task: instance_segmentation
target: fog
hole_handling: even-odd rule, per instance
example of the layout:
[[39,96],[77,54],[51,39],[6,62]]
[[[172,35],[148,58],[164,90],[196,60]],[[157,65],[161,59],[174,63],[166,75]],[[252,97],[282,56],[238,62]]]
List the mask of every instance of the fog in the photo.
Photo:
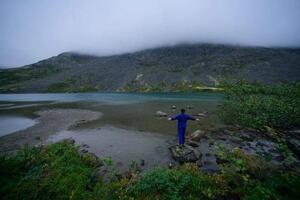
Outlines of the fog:
[[254,46],[273,47],[300,47],[300,0],[294,0],[158,0],[21,0],[0,0],[0,66],[19,66],[32,63],[58,54],[67,51],[74,51],[82,53],[97,55],[109,55],[136,51],[148,48],[185,43],[213,43]]

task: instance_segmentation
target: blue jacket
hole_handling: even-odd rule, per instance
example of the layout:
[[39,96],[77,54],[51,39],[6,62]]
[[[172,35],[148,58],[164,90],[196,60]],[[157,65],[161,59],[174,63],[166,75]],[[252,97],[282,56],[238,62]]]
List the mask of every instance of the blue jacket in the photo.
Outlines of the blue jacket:
[[175,117],[170,118],[173,120],[178,120],[178,128],[186,128],[186,124],[188,120],[196,120],[195,118],[189,115],[184,114],[180,114]]

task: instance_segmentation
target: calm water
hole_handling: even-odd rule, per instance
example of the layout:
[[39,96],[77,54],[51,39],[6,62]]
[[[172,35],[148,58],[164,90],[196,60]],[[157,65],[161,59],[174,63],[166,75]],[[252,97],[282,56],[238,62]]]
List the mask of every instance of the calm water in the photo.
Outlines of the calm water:
[[16,116],[0,116],[0,137],[17,131],[25,129],[32,126],[36,123],[34,120],[28,118]]
[[[169,122],[164,118],[155,117],[155,113],[159,110],[164,112],[171,116],[179,113],[181,108],[187,108],[187,106],[192,106],[192,109],[186,109],[188,114],[195,115],[204,111],[209,112],[209,117],[201,119],[199,123],[190,122],[190,131],[195,130],[199,125],[205,127],[214,126],[220,124],[217,117],[216,112],[218,104],[223,101],[223,95],[216,93],[149,93],[145,94],[129,93],[62,93],[58,94],[0,94],[0,116],[8,113],[14,115],[18,109],[22,109],[22,113],[38,105],[44,105],[43,109],[48,109],[47,104],[52,101],[59,103],[51,106],[51,109],[63,104],[60,108],[64,108],[76,101],[76,106],[71,108],[87,109],[101,112],[104,114],[101,119],[85,124],[84,128],[96,128],[105,125],[110,125],[125,128],[132,128],[137,130],[168,134],[172,134],[176,133],[176,123]],[[171,105],[176,105],[178,109],[171,109]],[[11,124],[15,121],[12,119]]]
[[38,101],[58,101],[63,102],[86,101],[95,101],[100,102],[121,104],[142,102],[151,101],[162,101],[166,102],[183,101],[191,101],[195,102],[200,101],[209,101],[207,102],[215,101],[219,101],[223,99],[223,95],[218,93],[145,93],[147,94],[141,93],[45,93],[41,94],[0,94],[0,101],[23,101],[27,102]]

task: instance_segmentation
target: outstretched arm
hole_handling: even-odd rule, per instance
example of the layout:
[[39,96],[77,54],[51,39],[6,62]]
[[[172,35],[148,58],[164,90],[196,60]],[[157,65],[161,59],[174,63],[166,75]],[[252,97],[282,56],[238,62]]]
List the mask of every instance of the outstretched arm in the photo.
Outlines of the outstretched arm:
[[188,115],[188,120],[194,120],[199,121],[199,119],[197,118],[191,117],[193,116]]
[[168,120],[177,120],[178,118],[178,116],[174,116],[176,117],[169,117]]

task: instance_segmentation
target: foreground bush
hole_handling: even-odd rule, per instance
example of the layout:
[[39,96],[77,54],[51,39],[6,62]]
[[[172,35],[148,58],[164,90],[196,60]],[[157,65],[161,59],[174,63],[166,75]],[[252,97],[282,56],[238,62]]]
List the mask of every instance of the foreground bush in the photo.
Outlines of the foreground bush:
[[279,169],[273,168],[258,158],[246,155],[240,149],[226,150],[220,150],[218,155],[224,162],[221,167],[220,172],[212,174],[203,174],[195,164],[187,164],[172,169],[162,168],[153,169],[139,174],[135,166],[132,167],[131,176],[126,176],[116,173],[112,173],[110,182],[104,182],[98,168],[99,164],[94,158],[87,154],[80,155],[77,147],[65,141],[41,148],[27,148],[18,152],[15,156],[10,157],[2,156],[0,164],[1,186],[0,194],[2,199],[32,199],[110,199],[163,199],[167,200],[194,199],[299,199],[300,177],[299,173],[296,169],[291,170]]
[[223,119],[227,122],[258,129],[267,126],[279,129],[289,129],[297,127],[300,127],[300,84],[296,83],[284,84],[269,86],[258,84],[252,84],[241,81],[233,84],[225,84],[225,89],[227,101],[221,106],[221,114]]

